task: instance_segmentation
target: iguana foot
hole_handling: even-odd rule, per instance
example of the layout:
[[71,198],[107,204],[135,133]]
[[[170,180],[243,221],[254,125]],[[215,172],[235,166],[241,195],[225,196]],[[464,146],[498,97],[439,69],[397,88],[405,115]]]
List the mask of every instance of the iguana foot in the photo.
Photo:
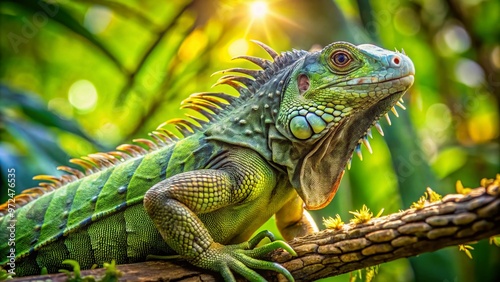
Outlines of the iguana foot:
[[[257,259],[280,247],[288,252],[293,256],[297,256],[295,252],[286,242],[279,240],[276,241],[273,234],[268,231],[262,231],[248,241],[240,244],[226,246],[218,243],[214,243],[201,255],[194,260],[190,260],[194,265],[220,272],[226,282],[232,281],[236,281],[233,275],[232,271],[237,272],[249,281],[267,281],[263,277],[252,269],[272,270],[282,274],[290,281],[295,281],[290,272],[278,263]],[[269,238],[272,242],[256,248],[255,247],[263,238]]]

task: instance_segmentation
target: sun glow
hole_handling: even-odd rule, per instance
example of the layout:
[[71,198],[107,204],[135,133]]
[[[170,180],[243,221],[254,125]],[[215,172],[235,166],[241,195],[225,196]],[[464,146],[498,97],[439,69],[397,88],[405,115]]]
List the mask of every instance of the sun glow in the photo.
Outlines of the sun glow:
[[266,2],[262,1],[255,1],[257,2],[253,2],[250,6],[250,10],[253,17],[254,18],[262,18],[267,14],[268,10],[268,6]]

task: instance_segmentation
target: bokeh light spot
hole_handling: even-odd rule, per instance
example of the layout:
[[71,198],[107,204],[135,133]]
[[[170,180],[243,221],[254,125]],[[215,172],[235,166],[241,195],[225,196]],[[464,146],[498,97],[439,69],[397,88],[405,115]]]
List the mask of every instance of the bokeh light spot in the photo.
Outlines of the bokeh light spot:
[[109,25],[111,21],[113,13],[111,9],[100,5],[91,6],[85,14],[84,22],[83,23],[84,27],[88,29],[92,34],[98,34],[104,31]]
[[247,40],[243,39],[238,39],[234,41],[229,45],[228,50],[230,57],[232,57],[232,58],[240,55],[245,54],[248,52],[248,48],[249,48]]
[[469,49],[471,43],[470,38],[466,30],[460,26],[454,25],[448,25],[443,31],[444,42],[445,42],[448,48],[456,53],[461,53]]
[[68,98],[71,105],[75,108],[81,111],[86,112],[91,111],[95,106],[98,98],[97,91],[94,85],[90,81],[86,80],[78,80],[72,84],[69,90],[68,94]]
[[457,80],[468,86],[472,87],[476,87],[481,85],[484,81],[484,72],[482,68],[475,62],[471,60],[465,59],[461,59],[457,64],[455,68],[455,75]]
[[452,119],[451,112],[447,105],[441,103],[437,103],[430,106],[427,111],[426,116],[426,122],[431,129],[435,132],[440,132],[445,130],[451,125]]
[[472,140],[476,143],[485,143],[495,139],[498,135],[498,117],[491,113],[484,113],[482,114],[473,116],[467,123],[469,133]]

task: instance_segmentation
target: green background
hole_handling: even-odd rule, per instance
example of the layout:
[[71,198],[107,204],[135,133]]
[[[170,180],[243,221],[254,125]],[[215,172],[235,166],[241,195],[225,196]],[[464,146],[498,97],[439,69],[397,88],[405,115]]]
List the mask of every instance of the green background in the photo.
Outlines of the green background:
[[[184,115],[178,104],[190,94],[209,90],[220,76],[211,74],[219,70],[234,67],[255,67],[247,62],[230,60],[237,55],[265,56],[264,52],[248,40],[257,39],[281,52],[293,48],[306,50],[340,40],[356,43],[373,43],[388,49],[404,49],[416,66],[416,82],[404,98],[407,111],[399,110],[399,120],[390,113],[393,125],[381,122],[386,134],[382,138],[375,130],[372,139],[373,156],[363,147],[364,161],[354,158],[351,170],[347,172],[335,199],[328,207],[313,214],[320,225],[322,217],[340,214],[345,221],[352,217],[347,211],[359,210],[364,203],[376,213],[383,208],[386,215],[407,208],[429,187],[441,194],[454,193],[456,180],[461,180],[466,187],[477,187],[481,178],[493,178],[499,171],[500,23],[500,0],[328,1],[269,0],[267,13],[252,13],[253,2],[233,0],[217,1],[104,1],[100,0],[54,1],[3,0],[0,5],[0,160],[2,183],[1,202],[7,199],[7,168],[16,168],[16,188],[18,192],[37,184],[30,177],[39,174],[58,174],[54,167],[68,164],[68,159],[99,151],[107,151],[122,143],[144,136],[166,120]],[[473,245],[473,261],[455,247],[409,259],[404,259],[382,265],[374,281],[500,281],[500,250],[485,240]],[[213,91],[235,93],[229,86],[216,86]],[[329,281],[349,281],[348,274],[329,279]],[[275,230],[274,223],[270,222],[264,227]]]

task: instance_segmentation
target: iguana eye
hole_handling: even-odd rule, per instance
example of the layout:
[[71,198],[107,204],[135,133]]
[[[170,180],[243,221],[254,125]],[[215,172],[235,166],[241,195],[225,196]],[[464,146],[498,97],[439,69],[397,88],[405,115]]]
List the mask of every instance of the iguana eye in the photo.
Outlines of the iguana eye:
[[352,60],[350,54],[342,50],[341,50],[334,52],[331,57],[331,59],[333,63],[336,67],[342,67],[340,68],[347,66]]

